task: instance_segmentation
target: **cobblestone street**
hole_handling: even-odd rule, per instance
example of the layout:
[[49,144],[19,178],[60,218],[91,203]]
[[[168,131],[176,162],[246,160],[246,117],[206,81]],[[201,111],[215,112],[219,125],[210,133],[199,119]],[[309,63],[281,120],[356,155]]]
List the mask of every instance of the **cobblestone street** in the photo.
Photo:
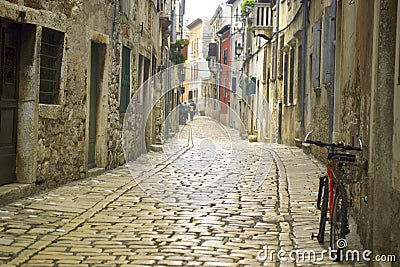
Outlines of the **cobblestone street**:
[[[75,182],[41,194],[0,207],[0,264],[7,266],[292,266],[317,265],[347,266],[349,263],[333,263],[326,254],[324,260],[305,262],[277,261],[277,251],[282,250],[287,251],[287,260],[291,250],[314,250],[317,254],[328,247],[328,237],[323,247],[311,238],[311,233],[316,233],[319,225],[319,212],[315,207],[318,182],[317,175],[323,170],[323,166],[298,148],[279,145],[269,145],[241,140],[238,132],[232,129],[226,130],[210,119],[197,117],[164,145],[164,153],[151,152],[126,166],[105,173],[99,176]],[[361,249],[353,228],[349,245],[351,249]],[[349,265],[364,266],[363,262]]]

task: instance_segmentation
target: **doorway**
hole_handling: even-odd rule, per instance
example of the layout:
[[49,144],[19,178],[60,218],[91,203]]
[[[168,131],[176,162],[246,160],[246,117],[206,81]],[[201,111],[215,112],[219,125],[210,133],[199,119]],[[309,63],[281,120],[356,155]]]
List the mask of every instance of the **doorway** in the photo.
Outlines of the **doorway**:
[[19,24],[8,23],[0,20],[0,105],[0,181],[0,185],[16,182],[16,169],[17,135],[17,127],[18,83],[19,42],[20,32]]
[[92,168],[97,167],[96,152],[97,147],[96,147],[98,132],[98,121],[99,99],[101,95],[101,86],[103,81],[104,65],[105,49],[105,45],[93,42],[91,44],[91,53],[90,76],[90,82],[89,105],[89,129],[88,164],[88,169]]

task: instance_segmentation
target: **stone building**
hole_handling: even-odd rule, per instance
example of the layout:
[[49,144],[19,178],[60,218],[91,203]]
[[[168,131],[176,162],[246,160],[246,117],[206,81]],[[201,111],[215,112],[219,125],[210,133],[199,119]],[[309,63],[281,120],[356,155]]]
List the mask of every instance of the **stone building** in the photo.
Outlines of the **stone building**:
[[[275,119],[278,141],[289,145],[300,144],[306,131],[314,130],[312,138],[327,142],[343,140],[346,144],[357,145],[359,138],[364,144],[363,156],[368,160],[368,183],[357,185],[352,214],[357,223],[357,230],[365,247],[373,251],[374,255],[381,254],[400,256],[399,240],[399,212],[400,198],[398,177],[400,153],[397,148],[399,144],[399,96],[397,88],[399,83],[399,51],[400,7],[397,1],[392,0],[366,1],[349,1],[334,0],[330,1],[274,1],[274,27],[279,34],[271,40],[276,47],[276,52],[272,49],[267,66],[262,71],[267,73],[270,89],[266,97],[271,101],[277,103],[271,110]],[[326,157],[326,150],[312,147],[311,152],[323,162]],[[272,68],[271,76],[268,67]]]
[[[31,193],[38,189],[52,186],[88,176],[92,172],[96,172],[122,165],[125,161],[122,145],[122,128],[124,116],[131,97],[140,85],[156,72],[159,65],[163,64],[166,59],[162,39],[165,28],[161,27],[161,12],[168,1],[136,0],[104,1],[57,1],[39,0],[11,1],[0,0],[0,20],[1,36],[0,40],[1,72],[1,93],[0,114],[2,123],[0,130],[0,164],[2,171],[0,184],[19,188],[21,195]],[[155,124],[149,122],[146,133],[134,132],[133,159],[149,148],[151,142],[155,142]],[[154,96],[152,90],[145,90],[143,97],[144,106],[151,103]],[[149,120],[162,122],[157,117],[163,116],[153,112]],[[146,147],[141,141],[142,134],[146,136]],[[142,112],[139,107],[134,107],[139,117]]]
[[202,84],[203,79],[205,79],[210,75],[206,58],[208,51],[208,45],[211,40],[209,20],[197,18],[192,22],[187,25],[189,43],[188,48],[188,57],[185,63],[186,72],[185,81],[183,84],[185,91],[182,98],[184,102],[192,101],[196,102],[198,112],[204,114],[205,100],[205,95]]
[[249,5],[249,1],[243,3],[242,11],[246,18],[243,32],[244,54],[243,70],[244,74],[241,80],[241,86],[243,91],[242,98],[242,110],[247,110],[244,120],[248,133],[256,136],[258,141],[270,141],[273,131],[271,127],[271,134],[267,133],[270,127],[269,104],[268,94],[269,86],[267,82],[267,72],[269,68],[270,61],[268,56],[271,52],[272,47],[271,43],[273,31],[272,5],[270,0],[259,0]]

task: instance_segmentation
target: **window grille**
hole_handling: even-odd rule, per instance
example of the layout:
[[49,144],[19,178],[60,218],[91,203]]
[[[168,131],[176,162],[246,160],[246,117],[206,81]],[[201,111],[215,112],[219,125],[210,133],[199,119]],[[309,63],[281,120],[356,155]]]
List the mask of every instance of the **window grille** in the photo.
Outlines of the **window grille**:
[[39,99],[39,103],[46,104],[56,104],[58,100],[60,81],[61,64],[63,52],[64,34],[60,32],[46,28],[43,28],[42,31],[41,47],[40,60],[40,82]]

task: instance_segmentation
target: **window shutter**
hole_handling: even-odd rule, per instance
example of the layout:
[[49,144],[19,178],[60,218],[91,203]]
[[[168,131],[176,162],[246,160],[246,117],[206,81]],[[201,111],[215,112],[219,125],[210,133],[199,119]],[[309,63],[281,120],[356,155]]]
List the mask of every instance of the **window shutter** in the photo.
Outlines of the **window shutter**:
[[284,74],[283,72],[284,80],[284,91],[283,102],[285,105],[289,102],[287,102],[288,98],[288,65],[289,58],[287,53],[285,53],[284,56]]
[[232,84],[231,91],[234,93],[236,93],[237,87],[237,81],[236,77],[232,77]]
[[314,30],[314,38],[313,55],[312,76],[313,81],[312,82],[313,88],[317,88],[320,87],[320,68],[321,56],[320,58],[321,52],[321,22],[319,21],[314,23],[313,32]]
[[325,11],[324,28],[324,33],[323,31],[324,36],[323,57],[323,66],[322,81],[325,85],[326,84],[330,83],[330,79],[331,59],[331,54],[330,56],[331,50],[331,43],[332,37],[331,39],[332,34],[330,32],[330,23],[331,11],[331,7],[327,7]]
[[130,61],[131,63],[130,56],[131,50],[123,45],[122,54],[122,61],[121,76],[120,97],[120,107],[119,109],[120,113],[125,113],[129,104],[130,100]]
[[294,79],[295,55],[295,48],[293,47],[290,51],[290,76],[289,93],[289,103],[293,103],[294,101]]

